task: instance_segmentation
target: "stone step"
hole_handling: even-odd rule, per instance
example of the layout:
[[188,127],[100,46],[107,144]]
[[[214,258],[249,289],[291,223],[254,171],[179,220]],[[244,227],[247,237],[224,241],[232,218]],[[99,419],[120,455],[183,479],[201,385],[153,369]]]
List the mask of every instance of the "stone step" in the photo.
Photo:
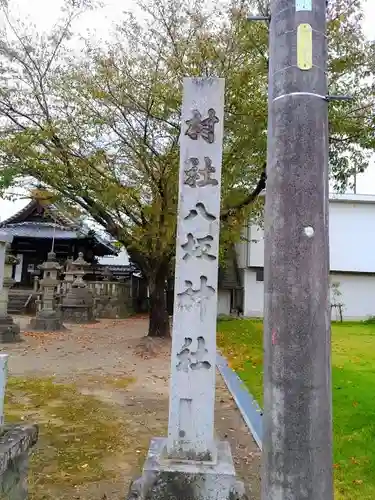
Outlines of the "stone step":
[[9,295],[8,306],[8,310],[9,314],[21,314],[25,312],[25,305],[30,295],[30,293],[25,293],[23,294],[11,294]]

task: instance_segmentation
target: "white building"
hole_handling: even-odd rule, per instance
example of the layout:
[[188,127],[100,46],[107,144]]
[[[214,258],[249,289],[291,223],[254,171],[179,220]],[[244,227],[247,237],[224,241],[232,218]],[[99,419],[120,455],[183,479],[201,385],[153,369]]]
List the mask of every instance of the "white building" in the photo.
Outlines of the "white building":
[[[335,301],[343,304],[343,320],[360,320],[375,315],[375,195],[363,195],[347,194],[345,195],[331,195],[329,206],[329,223],[331,283],[339,283],[338,288],[341,293],[340,298]],[[242,272],[243,288],[243,315],[250,317],[263,317],[264,293],[263,275],[264,259],[264,247],[263,230],[257,226],[249,225],[246,236],[247,242],[239,244],[237,249],[238,259],[238,265]],[[231,290],[219,290],[218,314],[230,314]],[[332,308],[332,318],[337,319],[338,309]]]

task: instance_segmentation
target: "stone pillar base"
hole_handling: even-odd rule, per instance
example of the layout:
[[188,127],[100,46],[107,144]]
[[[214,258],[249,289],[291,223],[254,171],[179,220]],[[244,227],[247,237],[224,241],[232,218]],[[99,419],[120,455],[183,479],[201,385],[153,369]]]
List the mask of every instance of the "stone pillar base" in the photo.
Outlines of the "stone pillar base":
[[229,443],[225,442],[217,443],[217,462],[211,465],[195,462],[191,463],[174,461],[165,459],[166,438],[154,438],[151,442],[149,452],[144,467],[142,476],[132,483],[126,500],[248,500],[243,484],[236,480],[235,471]]
[[11,316],[7,315],[8,316],[0,316],[0,343],[6,343],[19,342],[21,341],[20,332],[20,325],[16,324]]
[[36,444],[38,437],[38,427],[35,425],[6,425],[3,429],[3,433],[0,438],[0,499],[15,500],[27,500],[28,496],[27,479],[29,450]]
[[42,311],[36,315],[36,317],[31,319],[27,328],[32,331],[57,331],[66,330],[66,328],[63,324],[61,317],[56,312],[46,313]]
[[89,324],[97,322],[94,317],[93,310],[93,306],[84,306],[78,305],[76,306],[72,305],[68,306],[62,305],[61,308],[61,313],[63,320],[68,323],[83,324]]

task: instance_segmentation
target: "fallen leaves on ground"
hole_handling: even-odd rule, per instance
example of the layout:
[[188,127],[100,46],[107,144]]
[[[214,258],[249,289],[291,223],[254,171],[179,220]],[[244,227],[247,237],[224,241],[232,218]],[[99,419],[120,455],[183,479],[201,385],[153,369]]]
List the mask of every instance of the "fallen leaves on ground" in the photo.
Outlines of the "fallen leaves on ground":
[[170,339],[162,338],[156,338],[144,337],[136,343],[134,347],[134,354],[144,359],[148,359],[164,355],[169,357],[170,353]]
[[[131,468],[138,466],[138,460],[132,459],[136,448],[143,454],[147,451],[144,446],[145,442],[139,443],[139,435],[134,429],[137,423],[126,419],[111,405],[106,404],[95,397],[82,394],[76,384],[59,383],[53,378],[31,378],[11,377],[8,382],[6,401],[6,413],[8,421],[34,421],[39,424],[40,432],[39,440],[31,459],[29,479],[31,499],[42,500],[61,498],[56,493],[59,488],[69,491],[70,486],[74,488],[103,480],[121,480],[122,471],[117,469],[117,462],[129,463]],[[121,381],[125,385],[125,378]]]

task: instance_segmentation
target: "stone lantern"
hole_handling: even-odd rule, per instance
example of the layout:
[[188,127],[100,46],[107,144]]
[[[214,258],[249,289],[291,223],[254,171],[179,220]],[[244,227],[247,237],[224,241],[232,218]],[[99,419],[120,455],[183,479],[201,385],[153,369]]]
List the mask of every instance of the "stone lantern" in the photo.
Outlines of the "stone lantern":
[[72,262],[73,271],[75,278],[74,282],[73,282],[76,288],[86,288],[86,284],[83,280],[83,277],[86,273],[86,271],[90,264],[84,260],[83,254],[84,253],[80,252],[77,259],[76,260]]
[[64,280],[62,284],[63,292],[63,296],[67,295],[67,294],[71,288],[73,281],[74,283],[75,277],[75,267],[73,263],[73,258],[69,257],[66,261],[65,263]]
[[9,241],[1,250],[5,251],[3,277],[3,281],[0,293],[0,343],[13,342],[20,341],[20,329],[19,325],[15,323],[12,317],[8,313],[8,306],[9,290],[15,282],[12,278],[13,266],[19,262],[19,259],[9,253],[10,247]]
[[64,321],[78,324],[94,322],[94,300],[92,292],[87,288],[87,284],[84,282],[83,278],[89,265],[83,258],[83,253],[80,251],[78,258],[70,264],[72,265],[72,271],[71,271],[75,278],[65,297],[61,300],[61,311]]
[[60,281],[58,277],[61,267],[56,259],[56,255],[54,252],[50,252],[47,257],[47,261],[40,265],[39,268],[42,272],[42,278],[40,281],[40,286],[42,293],[41,299],[39,302],[39,310],[38,310],[35,318],[30,321],[30,329],[38,331],[58,331],[64,329],[59,311],[57,310],[56,297],[56,291]]

